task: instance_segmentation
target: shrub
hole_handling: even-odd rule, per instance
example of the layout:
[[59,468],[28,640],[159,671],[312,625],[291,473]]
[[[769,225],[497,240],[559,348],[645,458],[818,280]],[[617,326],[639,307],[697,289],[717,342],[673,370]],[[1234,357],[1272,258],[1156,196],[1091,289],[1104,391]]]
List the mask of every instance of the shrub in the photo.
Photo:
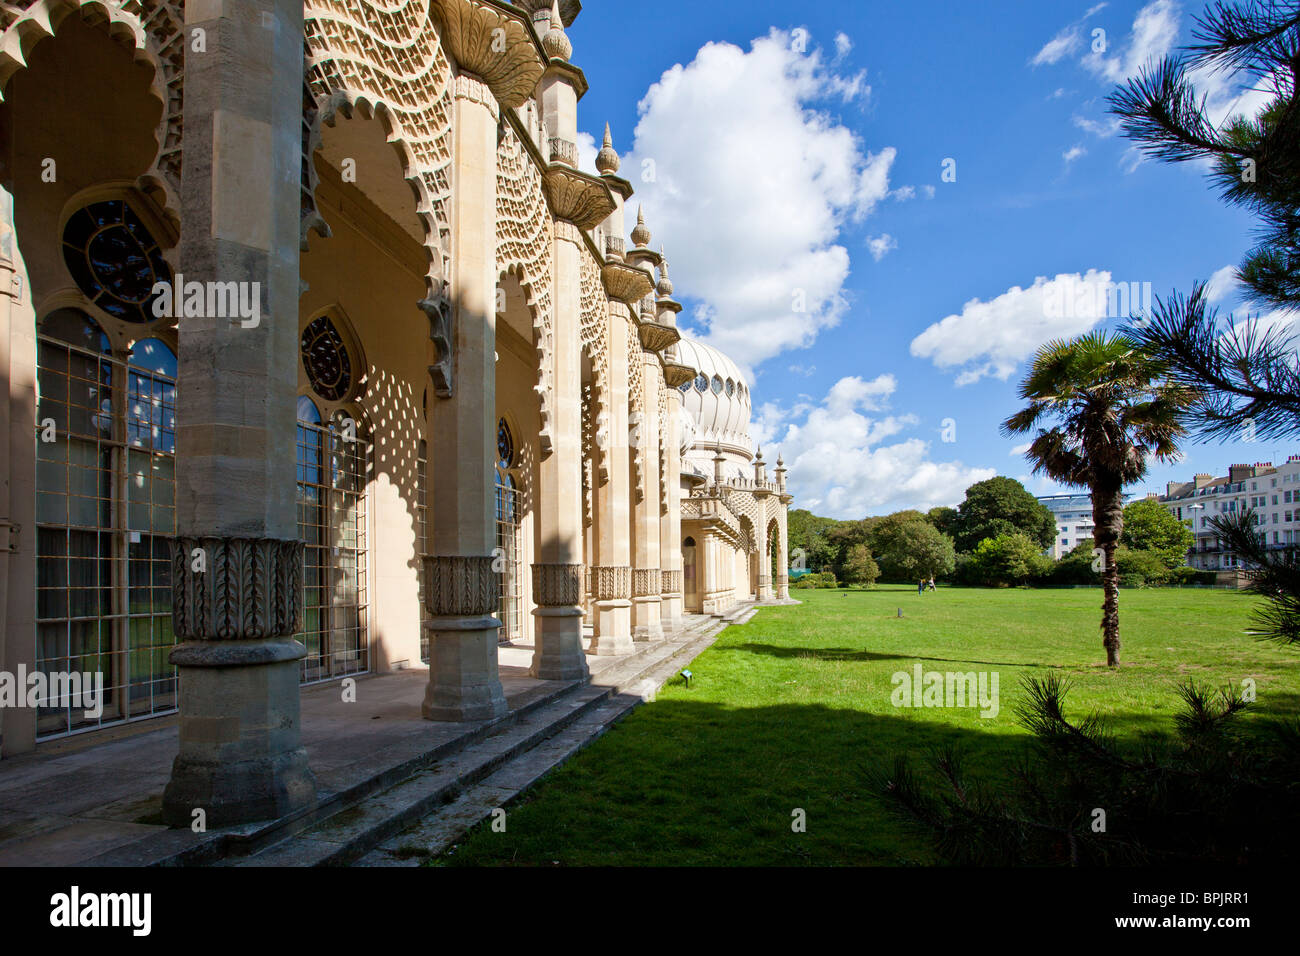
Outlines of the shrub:
[[825,589],[833,589],[838,587],[838,583],[834,572],[827,571],[820,573],[817,587]]
[[1152,585],[1167,583],[1171,572],[1161,555],[1152,551],[1131,549],[1121,546],[1116,551],[1115,558],[1122,582],[1127,578],[1140,578],[1142,583]]
[[816,589],[818,574],[809,573],[799,577],[793,584],[794,589]]

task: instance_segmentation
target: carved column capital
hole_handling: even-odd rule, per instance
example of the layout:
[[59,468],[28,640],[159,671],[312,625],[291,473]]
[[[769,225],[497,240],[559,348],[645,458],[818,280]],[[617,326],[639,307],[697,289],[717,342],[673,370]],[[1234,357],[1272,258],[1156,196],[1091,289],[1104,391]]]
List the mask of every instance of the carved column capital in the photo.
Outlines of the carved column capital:
[[636,568],[633,572],[632,591],[634,597],[658,597],[661,592],[661,571],[657,568]]
[[631,568],[627,566],[599,566],[592,569],[593,586],[596,600],[628,600],[631,596]]
[[304,541],[269,538],[178,537],[170,539],[173,601],[172,612],[174,633],[180,640],[239,640],[262,639],[292,635],[300,627]]
[[425,592],[426,610],[435,617],[458,616],[471,617],[492,615],[497,611],[500,600],[500,574],[494,567],[495,558],[491,556],[423,555],[423,562],[426,583]]
[[579,563],[540,563],[532,565],[533,583],[533,599],[538,606],[547,607],[575,606],[581,603],[583,586],[583,565]]

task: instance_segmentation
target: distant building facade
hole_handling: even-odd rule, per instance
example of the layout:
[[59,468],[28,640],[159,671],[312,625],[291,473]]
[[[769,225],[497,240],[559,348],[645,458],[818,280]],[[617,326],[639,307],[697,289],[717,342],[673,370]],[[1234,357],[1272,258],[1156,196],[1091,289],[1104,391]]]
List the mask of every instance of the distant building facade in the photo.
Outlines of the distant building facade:
[[1166,493],[1155,497],[1194,532],[1195,542],[1188,556],[1188,564],[1197,569],[1230,571],[1242,568],[1241,558],[1226,547],[1212,525],[1212,519],[1253,508],[1257,526],[1267,545],[1280,548],[1300,544],[1300,455],[1291,455],[1284,464],[1274,466],[1272,462],[1230,465],[1228,474],[1216,477],[1206,473],[1196,474],[1190,482],[1168,482]]
[[1038,501],[1052,512],[1057,522],[1057,533],[1050,551],[1052,557],[1058,560],[1068,553],[1082,541],[1092,538],[1094,529],[1091,497],[1087,494],[1064,494],[1038,497]]

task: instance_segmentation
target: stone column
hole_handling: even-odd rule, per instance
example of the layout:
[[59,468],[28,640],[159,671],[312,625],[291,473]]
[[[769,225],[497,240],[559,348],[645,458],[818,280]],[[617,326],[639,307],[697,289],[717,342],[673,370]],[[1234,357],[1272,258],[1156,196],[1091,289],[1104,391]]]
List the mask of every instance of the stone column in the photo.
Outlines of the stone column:
[[662,468],[666,485],[664,492],[666,503],[660,518],[660,540],[662,577],[661,588],[661,622],[665,631],[671,633],[680,629],[684,610],[682,573],[680,484],[679,421],[681,394],[677,388],[666,385],[667,397],[663,439],[664,460]]
[[[778,600],[789,600],[789,586],[788,569],[789,565],[788,550],[788,531],[786,522],[778,521],[778,530],[779,534],[777,562],[778,572],[776,596]],[[781,507],[785,508],[789,503],[783,497]]]
[[457,721],[489,719],[506,713],[507,705],[499,678],[497,653],[500,565],[495,562],[495,478],[496,438],[495,405],[496,171],[498,104],[491,89],[476,75],[463,71],[455,78],[452,271],[452,395],[435,401],[431,414],[429,536],[425,558],[426,592],[430,615],[430,675],[421,712],[427,719]]
[[[28,278],[14,226],[13,196],[0,186],[0,448],[4,449],[0,462],[0,671],[15,674],[20,666],[35,670],[35,622],[36,573],[35,480],[36,377],[37,357],[36,320]],[[4,707],[0,709],[0,758],[35,748],[36,708]]]
[[561,219],[555,223],[554,255],[553,332],[554,390],[551,425],[553,437],[552,452],[540,461],[536,516],[537,562],[533,567],[533,595],[537,605],[535,650],[530,674],[546,680],[582,680],[589,674],[582,644],[582,612],[583,570],[581,397],[580,296],[580,231],[575,224]]
[[756,600],[761,601],[768,601],[772,599],[771,563],[770,546],[767,536],[767,520],[766,516],[765,499],[756,493],[758,508],[758,520],[755,532],[758,557],[758,566]]
[[628,441],[628,411],[627,324],[626,305],[611,302],[606,343],[608,358],[608,398],[606,407],[609,418],[608,480],[596,489],[596,508],[599,514],[596,548],[597,565],[593,567],[592,578],[596,615],[591,651],[600,655],[626,654],[632,651],[631,618],[631,558],[629,537],[631,486]]
[[300,0],[226,0],[186,4],[186,34],[203,29],[208,52],[187,58],[185,106],[186,148],[180,259],[184,282],[248,282],[261,307],[257,320],[218,316],[187,317],[180,322],[176,461],[177,535],[172,548],[173,620],[179,643],[169,658],[180,670],[179,752],[163,797],[163,817],[170,825],[189,826],[202,809],[209,827],[281,816],[315,801],[315,782],[300,741],[299,662],[306,649],[291,637],[299,626],[303,548],[296,527],[295,455],[298,330],[303,6]]
[[661,641],[664,636],[661,619],[660,486],[658,396],[661,379],[659,363],[654,353],[642,350],[640,356],[643,365],[642,374],[643,415],[638,434],[641,449],[642,471],[635,507],[635,549],[633,577],[633,638],[637,641]]

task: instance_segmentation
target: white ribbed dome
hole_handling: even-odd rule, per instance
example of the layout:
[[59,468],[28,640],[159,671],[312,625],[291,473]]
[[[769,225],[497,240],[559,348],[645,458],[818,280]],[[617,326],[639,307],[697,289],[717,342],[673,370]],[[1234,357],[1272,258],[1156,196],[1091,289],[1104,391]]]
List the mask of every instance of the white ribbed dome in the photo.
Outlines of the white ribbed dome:
[[[697,370],[696,379],[684,386],[682,407],[695,423],[695,432],[692,444],[692,458],[711,459],[719,442],[725,456],[737,463],[748,463],[752,457],[753,448],[749,433],[751,402],[749,383],[732,360],[719,350],[703,343],[684,338],[677,345],[678,361]],[[707,473],[712,476],[712,465],[708,464]]]

